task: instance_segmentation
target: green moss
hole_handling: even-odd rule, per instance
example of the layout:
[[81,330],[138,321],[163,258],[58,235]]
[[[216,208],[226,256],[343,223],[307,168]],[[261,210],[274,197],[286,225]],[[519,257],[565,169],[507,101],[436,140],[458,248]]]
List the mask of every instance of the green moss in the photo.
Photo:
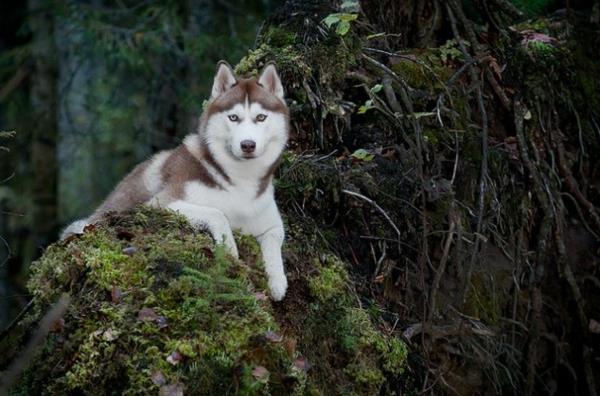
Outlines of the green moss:
[[405,79],[408,84],[413,88],[435,92],[440,92],[447,89],[444,84],[453,74],[453,69],[452,65],[454,61],[458,61],[462,59],[462,54],[458,48],[455,40],[450,40],[445,45],[438,48],[417,51],[413,53],[407,54],[405,58],[400,58],[400,60],[392,66],[392,70]]
[[[265,277],[258,263],[233,260],[221,246],[214,246],[208,236],[194,232],[180,217],[171,212],[141,208],[128,215],[110,218],[82,236],[66,243],[53,245],[40,260],[33,265],[29,286],[40,309],[52,302],[60,292],[67,291],[73,296],[62,331],[50,334],[41,357],[28,369],[23,386],[31,394],[63,394],[68,393],[105,394],[108,390],[122,394],[141,394],[157,392],[160,386],[152,381],[152,373],[160,372],[166,383],[183,383],[190,394],[220,394],[245,390],[246,394],[264,393],[268,391],[294,391],[295,381],[282,385],[281,378],[294,375],[291,370],[292,356],[279,344],[257,345],[255,339],[278,329],[267,302],[258,300],[254,295],[255,286],[251,277]],[[268,378],[259,380],[243,373],[259,365],[266,367],[270,374]],[[255,260],[257,255],[256,242],[242,237],[240,243],[249,254],[246,259]]]
[[288,31],[279,27],[270,26],[267,31],[262,38],[262,41],[266,44],[276,47],[283,47],[294,44],[296,41],[296,33]]
[[[167,384],[182,384],[186,394],[210,395],[219,394],[267,395],[272,394],[312,395],[330,393],[369,395],[381,391],[393,377],[395,382],[405,366],[406,348],[400,340],[381,333],[373,323],[367,310],[358,306],[346,265],[333,254],[322,254],[321,247],[306,254],[306,239],[297,230],[291,232],[287,250],[292,252],[302,243],[303,261],[313,268],[304,277],[306,295],[296,294],[283,304],[293,304],[305,298],[306,306],[290,312],[298,327],[275,315],[270,303],[258,295],[266,285],[260,250],[254,238],[236,234],[241,260],[232,259],[221,246],[215,246],[207,235],[195,232],[182,218],[172,212],[141,207],[127,214],[109,217],[81,236],[49,247],[43,257],[33,265],[29,288],[33,293],[37,310],[21,323],[23,329],[35,322],[58,295],[66,291],[73,297],[62,327],[48,335],[43,349],[23,375],[12,394],[154,394]],[[299,357],[305,357],[311,367],[309,371],[293,363]],[[0,350],[10,352],[2,360],[9,361],[18,349],[5,347],[5,340]],[[257,375],[255,369],[260,366],[267,370]],[[273,337],[268,334],[283,334],[283,340]],[[291,253],[292,264],[300,258]],[[20,340],[11,338],[13,345]]]
[[551,59],[559,54],[558,49],[554,45],[540,41],[530,41],[527,46],[530,53],[534,56],[544,58],[549,58]]
[[272,61],[276,63],[278,70],[285,82],[284,76],[289,78],[300,79],[309,76],[312,71],[311,67],[306,63],[304,58],[301,53],[297,51],[293,45],[286,45],[276,49],[268,44],[264,43],[256,49],[249,51],[247,55],[239,62],[235,68],[236,74],[251,76],[257,76],[259,72],[265,64]]
[[[320,34],[318,39],[308,45],[296,37],[295,31],[283,29],[279,27],[269,27],[260,38],[260,45],[255,49],[250,51],[239,63],[235,69],[236,73],[251,76],[257,75],[267,62],[275,62],[282,80],[285,85],[286,98],[295,124],[313,127],[303,127],[302,135],[295,138],[294,143],[308,146],[316,144],[323,148],[330,143],[339,141],[340,135],[323,136],[323,120],[335,120],[343,125],[348,115],[347,103],[344,99],[342,91],[348,71],[355,69],[360,64],[361,54],[361,41],[352,32],[342,38],[334,33],[324,36]],[[319,103],[317,113],[314,107]]]
[[510,275],[508,272],[502,272],[496,269],[492,272],[498,276],[502,276],[497,279],[488,278],[490,272],[478,271],[473,274],[472,281],[472,286],[465,305],[467,314],[480,318],[485,323],[491,325],[498,325],[502,315],[502,308],[510,300],[506,298],[507,294],[507,290],[498,290]]
[[333,299],[342,297],[347,294],[347,285],[348,281],[347,274],[341,262],[337,258],[330,256],[325,259],[325,263],[321,265],[317,263],[317,267],[320,267],[318,275],[310,278],[309,284],[311,295],[321,302],[327,302]]
[[364,361],[358,361],[347,366],[345,370],[346,374],[351,377],[354,378],[358,386],[354,391],[353,394],[378,394],[385,379],[381,371],[373,367],[369,362],[362,360]]
[[312,299],[307,312],[301,316],[302,330],[299,342],[311,362],[318,362],[309,374],[309,378],[324,394],[343,394],[366,395],[377,394],[381,392],[390,378],[400,379],[406,365],[407,350],[405,344],[395,337],[382,334],[373,323],[370,315],[366,308],[357,306],[352,284],[343,262],[333,255],[313,258],[311,274],[306,278]]
[[402,373],[404,369],[408,352],[405,344],[401,341],[393,337],[386,337],[374,327],[368,314],[364,309],[355,308],[347,309],[346,314],[339,327],[339,332],[342,346],[350,353],[355,354],[374,354],[382,363],[382,367],[389,372],[397,375]]

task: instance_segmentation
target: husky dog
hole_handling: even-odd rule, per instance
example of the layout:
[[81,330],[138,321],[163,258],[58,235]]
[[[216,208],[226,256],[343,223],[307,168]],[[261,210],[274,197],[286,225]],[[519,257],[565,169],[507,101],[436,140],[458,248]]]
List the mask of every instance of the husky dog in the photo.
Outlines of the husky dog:
[[99,208],[87,219],[75,221],[63,231],[62,239],[71,234],[83,232],[84,227],[99,220],[104,213],[111,211],[120,212],[142,203],[174,210],[185,216],[195,227],[206,228],[217,242],[222,243],[234,257],[239,256],[231,229],[255,236],[260,244],[272,299],[279,301],[286,295],[287,283],[281,253],[284,234],[283,223],[274,198],[273,175],[288,139],[289,125],[289,112],[285,102],[282,84],[274,65],[268,64],[257,79],[244,79],[236,77],[227,62],[219,61],[210,100],[200,120],[198,133],[188,135],[180,146],[172,150],[160,152],[136,167],[122,180]]

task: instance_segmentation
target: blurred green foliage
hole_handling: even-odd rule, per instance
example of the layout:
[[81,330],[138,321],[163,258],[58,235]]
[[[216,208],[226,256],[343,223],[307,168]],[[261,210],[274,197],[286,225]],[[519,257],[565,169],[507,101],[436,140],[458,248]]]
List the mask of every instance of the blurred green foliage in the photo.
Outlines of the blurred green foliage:
[[523,11],[526,15],[531,17],[543,14],[547,12],[551,9],[556,8],[561,2],[557,0],[511,0],[512,3],[518,8]]

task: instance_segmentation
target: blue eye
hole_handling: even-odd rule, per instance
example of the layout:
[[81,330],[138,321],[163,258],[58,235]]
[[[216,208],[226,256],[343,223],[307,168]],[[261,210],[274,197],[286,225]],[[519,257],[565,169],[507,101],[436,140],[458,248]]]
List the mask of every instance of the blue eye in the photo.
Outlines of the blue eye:
[[229,115],[228,116],[229,120],[233,122],[235,122],[239,121],[239,117],[237,115],[233,114]]
[[262,114],[258,114],[256,117],[256,121],[258,122],[262,122],[266,120],[267,116],[268,115]]

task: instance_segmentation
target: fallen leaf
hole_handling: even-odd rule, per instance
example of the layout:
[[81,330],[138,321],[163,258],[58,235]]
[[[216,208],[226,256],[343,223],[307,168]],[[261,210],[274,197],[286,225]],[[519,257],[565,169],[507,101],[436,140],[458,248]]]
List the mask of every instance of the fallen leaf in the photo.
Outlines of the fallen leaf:
[[257,366],[252,370],[252,374],[257,380],[262,381],[267,379],[269,375],[269,372],[265,367],[261,366]]
[[59,318],[53,322],[52,323],[50,327],[50,332],[55,333],[61,332],[64,328],[65,324],[65,322],[63,318]]
[[181,354],[177,351],[173,351],[166,359],[170,364],[175,365],[179,364],[183,359],[183,355]]
[[165,385],[161,387],[159,392],[159,396],[183,396],[183,385],[181,384],[168,384],[170,385]]
[[138,315],[138,319],[145,322],[150,322],[155,321],[159,318],[155,311],[151,308],[143,308],[139,311]]
[[155,385],[160,386],[165,385],[166,383],[166,379],[163,373],[159,370],[154,370],[151,374],[151,380]]
[[268,299],[267,295],[263,292],[262,291],[260,292],[255,292],[254,295],[257,300],[262,301],[267,301]]
[[355,160],[368,162],[373,160],[375,156],[364,149],[358,149],[350,155]]
[[168,321],[166,317],[162,316],[158,316],[158,317],[156,320],[157,325],[159,329],[164,329],[162,328],[168,327]]
[[208,247],[205,246],[201,248],[201,249],[204,255],[208,258],[214,258],[214,254],[213,250]]
[[134,246],[130,246],[125,248],[122,250],[122,253],[126,255],[131,256],[135,253],[137,252],[137,248],[133,247]]
[[115,303],[116,303],[120,302],[122,297],[122,293],[121,289],[115,286],[114,285],[111,291],[111,301]]
[[265,335],[266,339],[271,342],[275,343],[279,343],[280,342],[283,340],[283,336],[277,333],[272,331],[268,331]]
[[310,365],[307,360],[304,356],[299,356],[299,357],[295,359],[292,365],[296,369],[307,373],[311,366]]
[[521,43],[527,44],[532,41],[542,42],[544,43],[553,44],[559,41],[555,38],[543,33],[536,32],[532,30],[524,30],[520,32],[524,36]]
[[297,340],[293,338],[286,338],[283,342],[283,344],[284,348],[289,355],[293,355],[296,351],[297,345]]
[[382,274],[381,274],[377,276],[373,279],[373,283],[377,283],[379,284],[383,283],[384,279],[384,275]]
[[115,340],[116,339],[117,339],[120,334],[120,332],[112,329],[113,328],[110,328],[103,332],[102,338],[106,341],[110,342]]

